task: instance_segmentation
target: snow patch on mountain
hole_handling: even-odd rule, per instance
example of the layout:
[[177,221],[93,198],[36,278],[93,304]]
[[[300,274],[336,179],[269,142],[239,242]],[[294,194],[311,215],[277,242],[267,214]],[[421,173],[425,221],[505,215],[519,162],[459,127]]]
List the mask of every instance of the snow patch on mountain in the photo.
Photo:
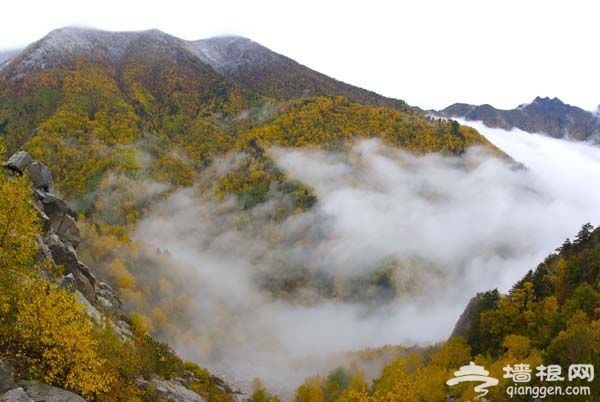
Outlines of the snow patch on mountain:
[[14,49],[12,50],[4,50],[0,51],[0,70],[7,65],[23,50],[21,49]]
[[225,74],[236,71],[245,64],[250,64],[256,66],[266,65],[273,62],[273,53],[252,40],[238,36],[223,36],[189,42],[189,47],[192,52],[203,61],[218,71]]
[[65,27],[51,32],[43,38],[27,47],[23,52],[18,69],[21,73],[36,67],[46,68],[60,62],[63,58],[75,55],[81,55],[89,57],[99,57],[106,58],[115,63],[119,62],[129,51],[139,49],[149,50],[156,49],[185,49],[188,44],[184,41],[155,29],[144,31],[114,32],[78,27]]

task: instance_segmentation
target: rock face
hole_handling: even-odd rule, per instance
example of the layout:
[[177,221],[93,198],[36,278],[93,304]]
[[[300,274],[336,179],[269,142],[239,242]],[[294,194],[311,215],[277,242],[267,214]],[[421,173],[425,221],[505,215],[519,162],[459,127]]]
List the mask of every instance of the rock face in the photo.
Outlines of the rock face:
[[440,115],[449,118],[462,118],[473,121],[481,121],[489,127],[507,129],[517,128],[530,133],[540,133],[556,138],[565,138],[583,141],[590,141],[600,145],[600,115],[564,103],[558,98],[546,98],[536,97],[532,103],[521,105],[513,110],[500,110],[486,104],[478,106],[460,103],[452,105],[440,111]]
[[482,300],[482,296],[479,292],[476,296],[472,297],[461,315],[456,323],[451,335],[451,338],[460,336],[461,337],[466,337],[477,314],[479,314],[480,310],[478,307]]
[[19,387],[20,388],[15,388],[8,391],[4,394],[0,396],[0,402],[34,402],[24,390],[23,388]]
[[50,170],[45,164],[37,162],[33,162],[27,166],[27,170],[28,176],[33,185],[34,189],[39,189],[45,192],[54,192],[52,175]]
[[166,380],[154,379],[147,381],[141,379],[137,381],[139,387],[144,388],[152,387],[157,397],[158,397],[162,400],[176,402],[205,402],[203,398],[199,395],[185,387],[183,379],[175,379],[167,381]]
[[54,402],[86,402],[86,400],[79,396],[68,391],[45,384],[38,381],[23,381],[17,385],[14,383],[12,370],[1,361],[0,362],[0,402],[33,402],[37,401]]
[[[58,288],[74,293],[77,301],[84,306],[87,314],[96,322],[101,323],[105,317],[113,318],[119,335],[125,341],[130,341],[133,336],[130,325],[125,322],[126,313],[118,295],[108,284],[98,281],[88,266],[79,259],[76,250],[80,241],[80,237],[74,213],[65,202],[52,192],[54,188],[51,172],[46,165],[33,160],[27,152],[21,151],[11,156],[3,165],[10,175],[21,175],[26,174],[31,182],[35,201],[34,206],[37,210],[42,222],[43,232],[37,239],[40,250],[35,262],[48,271],[51,266],[61,265],[64,269],[64,275],[57,284]],[[14,380],[14,371],[0,359],[0,402],[87,402],[83,398],[71,392],[36,381],[22,381],[17,384]],[[190,382],[185,379],[164,380],[153,377],[150,381],[138,380],[138,387],[152,389],[156,401],[190,402],[205,402],[203,398],[186,387]]]
[[13,171],[20,173],[24,172],[28,165],[32,163],[32,158],[27,152],[23,151],[19,151],[11,156],[7,162],[2,164],[7,168]]
[[13,372],[11,368],[2,361],[0,359],[0,395],[7,391],[17,387],[13,380]]
[[71,287],[75,285],[70,291],[79,291],[93,306],[118,317],[125,316],[123,305],[117,293],[104,283],[98,283],[94,275],[86,264],[79,260],[76,249],[80,241],[80,231],[77,225],[75,212],[61,199],[54,194],[54,185],[51,170],[44,164],[33,160],[31,156],[25,151],[19,151],[12,155],[7,162],[3,164],[10,174],[17,175],[26,174],[32,185],[34,197],[36,201],[35,205],[41,220],[44,233],[42,237],[37,240],[41,249],[35,262],[43,266],[48,263],[62,266],[69,280],[64,284]]
[[55,402],[86,402],[86,400],[79,396],[68,391],[35,381],[23,381],[19,384],[29,397],[36,401]]

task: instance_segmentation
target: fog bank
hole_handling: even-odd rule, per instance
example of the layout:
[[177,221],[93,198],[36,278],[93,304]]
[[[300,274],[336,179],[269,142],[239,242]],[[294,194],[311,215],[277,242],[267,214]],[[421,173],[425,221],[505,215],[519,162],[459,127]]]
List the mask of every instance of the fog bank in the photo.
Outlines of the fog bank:
[[[168,250],[179,263],[169,274],[185,275],[189,299],[186,314],[186,337],[168,340],[187,358],[238,378],[250,379],[257,376],[276,389],[293,389],[307,376],[333,363],[317,358],[326,354],[388,344],[423,344],[446,339],[467,302],[476,292],[497,287],[504,292],[586,222],[599,223],[600,192],[592,184],[600,180],[600,149],[520,132],[508,132],[475,125],[485,136],[527,168],[491,156],[481,149],[470,149],[463,157],[415,156],[371,140],[358,143],[348,152],[338,153],[313,150],[272,148],[270,155],[287,175],[313,187],[319,203],[309,211],[275,222],[268,218],[279,200],[271,200],[248,211],[239,211],[235,198],[218,204],[195,189],[180,190],[158,207],[137,227],[136,238]],[[334,278],[333,287],[347,279],[361,278],[388,264],[393,268],[394,298],[381,304],[338,298],[324,299],[308,290],[300,303],[270,296],[261,286],[256,277],[292,275],[302,269],[321,272]]]

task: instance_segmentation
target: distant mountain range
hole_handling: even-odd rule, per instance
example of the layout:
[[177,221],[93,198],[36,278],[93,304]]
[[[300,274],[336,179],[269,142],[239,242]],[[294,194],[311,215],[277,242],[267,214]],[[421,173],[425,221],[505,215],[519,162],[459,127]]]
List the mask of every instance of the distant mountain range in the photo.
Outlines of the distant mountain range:
[[474,121],[482,121],[487,127],[508,129],[517,128],[530,133],[540,133],[556,138],[564,138],[581,141],[589,141],[595,143],[600,143],[600,115],[564,103],[558,98],[547,98],[537,97],[530,103],[521,105],[511,110],[505,110],[497,109],[488,104],[478,106],[461,103],[454,104],[440,111],[440,115],[449,118],[461,118]]

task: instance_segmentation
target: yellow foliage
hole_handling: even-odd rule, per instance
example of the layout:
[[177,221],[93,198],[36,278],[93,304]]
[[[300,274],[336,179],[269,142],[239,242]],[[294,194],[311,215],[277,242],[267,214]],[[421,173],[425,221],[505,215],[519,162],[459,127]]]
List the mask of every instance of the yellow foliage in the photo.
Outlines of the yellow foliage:
[[0,285],[15,278],[15,275],[19,276],[32,260],[37,251],[35,236],[39,233],[38,216],[34,208],[30,205],[31,191],[27,179],[23,176],[10,179],[2,172],[0,172],[0,216],[0,269],[1,273]]
[[315,377],[310,377],[305,380],[304,384],[299,387],[296,392],[295,398],[295,402],[323,402],[323,389],[322,391],[323,379],[319,376],[313,376]]
[[399,358],[389,365],[384,368],[380,377],[374,381],[372,398],[374,402],[417,402],[420,400],[417,383],[414,377],[408,375],[403,359]]
[[506,337],[503,343],[503,346],[508,349],[506,353],[508,357],[518,359],[522,359],[528,356],[531,349],[531,342],[528,337],[524,336],[516,335],[511,334]]
[[18,303],[17,328],[17,342],[21,345],[17,357],[28,364],[26,371],[42,378],[45,382],[70,389],[88,399],[108,390],[114,378],[105,368],[106,360],[99,355],[98,343],[93,337],[93,324],[85,313],[83,306],[76,302],[73,294],[49,288],[48,281],[35,277],[30,277],[26,282],[23,290],[26,296]]

